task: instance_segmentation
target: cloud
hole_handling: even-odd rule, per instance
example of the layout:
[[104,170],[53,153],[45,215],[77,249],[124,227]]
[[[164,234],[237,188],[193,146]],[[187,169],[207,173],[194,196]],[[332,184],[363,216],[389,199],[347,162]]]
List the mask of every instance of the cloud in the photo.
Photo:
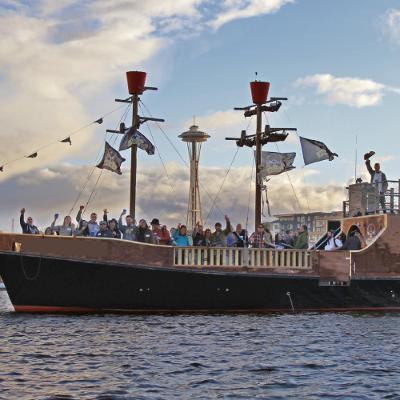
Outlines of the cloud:
[[395,44],[400,44],[400,9],[388,9],[385,13],[381,18],[381,25],[383,33],[391,39]]
[[[65,215],[69,214],[79,192],[84,186],[91,169],[87,167],[64,164],[52,168],[36,169],[2,183],[2,206],[0,210],[0,229],[9,230],[12,218],[18,221],[20,208],[25,207],[28,214],[33,216],[37,224],[43,228],[49,225],[55,212]],[[189,177],[187,168],[172,162],[166,165],[170,178],[169,182],[160,166],[150,166],[138,173],[137,217],[149,219],[156,217],[169,226],[186,221],[188,185]],[[223,214],[229,214],[233,223],[246,223],[248,212],[250,193],[249,230],[253,225],[253,197],[254,181],[250,186],[251,167],[238,167],[232,169],[221,191],[215,207],[210,214],[210,208],[213,200],[220,187],[226,172],[226,168],[209,167],[203,166],[201,170],[201,188],[204,219],[208,216],[207,226],[213,226],[215,222],[223,220]],[[269,198],[272,214],[308,211],[307,198],[312,199],[310,211],[328,211],[340,209],[343,198],[343,184],[337,183],[321,186],[304,182],[302,171],[294,169],[290,176],[300,202],[299,206],[285,174],[271,178],[268,187]],[[100,215],[103,208],[108,208],[112,217],[118,217],[123,208],[128,208],[129,192],[129,173],[125,169],[120,177],[105,170],[102,174],[99,187],[94,191],[87,212],[94,210]],[[95,186],[100,171],[96,168],[71,214],[75,216],[80,204],[86,204]],[[305,174],[314,174],[313,170],[309,169]]]
[[379,105],[386,94],[390,92],[400,94],[400,89],[391,87],[368,79],[364,79],[347,77],[336,77],[330,74],[317,74],[301,78],[295,82],[295,86],[300,87],[310,87],[316,89],[317,94],[324,95],[330,104],[343,104],[353,107],[360,108]]
[[[77,0],[38,0],[34,2],[4,0],[0,5],[0,89],[1,125],[0,140],[8,145],[0,147],[0,164],[21,157],[32,151],[63,136],[99,116],[99,110],[106,112],[114,106],[110,100],[115,97],[115,85],[121,85],[121,75],[133,65],[138,69],[159,69],[160,62],[152,64],[154,57],[172,46],[177,38],[189,37],[209,27],[209,22],[216,17],[219,26],[229,20],[276,11],[290,0],[236,1],[226,1],[222,8],[205,0],[145,0],[112,0],[81,1]],[[99,131],[89,129],[74,137],[74,146],[67,152],[57,150],[42,152],[34,162],[24,160],[7,169],[7,178],[1,173],[0,180],[4,180],[33,166],[37,168],[70,158],[79,159],[94,157],[96,150],[91,145]],[[169,65],[163,65],[161,72],[167,70]],[[107,107],[104,99],[109,99],[111,104]]]
[[[21,157],[45,144],[61,139],[65,135],[115,107],[111,101],[115,84],[120,84],[123,73],[134,65],[138,69],[146,67],[157,53],[170,45],[173,38],[158,31],[160,21],[168,21],[172,18],[183,21],[180,29],[200,17],[197,8],[201,0],[187,0],[178,2],[170,0],[159,1],[151,0],[145,2],[116,0],[111,2],[102,0],[81,2],[77,0],[64,0],[60,1],[38,0],[28,7],[23,0],[0,4],[0,87],[1,127],[0,140],[8,145],[0,148],[0,164]],[[91,128],[74,137],[72,149],[54,147],[53,151],[41,151],[36,160],[23,160],[6,169],[8,179],[10,175],[17,174],[32,165],[36,167],[48,165],[69,157],[88,159],[95,156],[96,150],[89,144],[95,141],[96,130]],[[104,105],[104,99],[111,99],[107,110]],[[0,179],[6,179],[4,174]]]
[[217,15],[215,19],[210,22],[210,24],[214,29],[218,29],[225,24],[235,20],[274,13],[287,4],[293,3],[295,0],[224,0],[221,8],[221,12]]

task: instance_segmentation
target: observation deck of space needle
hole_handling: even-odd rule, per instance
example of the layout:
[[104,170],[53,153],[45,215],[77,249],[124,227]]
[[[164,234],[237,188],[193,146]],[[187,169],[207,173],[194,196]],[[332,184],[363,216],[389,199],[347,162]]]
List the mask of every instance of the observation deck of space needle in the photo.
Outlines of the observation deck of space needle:
[[256,115],[257,121],[255,134],[247,135],[246,130],[242,130],[240,138],[228,137],[224,139],[228,140],[232,140],[236,141],[237,146],[241,147],[246,146],[251,148],[255,146],[256,183],[255,192],[255,228],[261,223],[262,209],[262,191],[266,191],[266,187],[263,181],[267,177],[261,176],[262,164],[262,146],[270,142],[276,142],[285,141],[290,131],[297,131],[297,128],[274,128],[267,124],[262,132],[262,112],[276,112],[281,108],[282,101],[289,100],[285,97],[272,97],[268,98],[270,82],[261,81],[257,80],[257,71],[256,74],[256,79],[250,83],[253,105],[242,107],[235,107],[234,110],[244,111],[244,117],[250,117]]

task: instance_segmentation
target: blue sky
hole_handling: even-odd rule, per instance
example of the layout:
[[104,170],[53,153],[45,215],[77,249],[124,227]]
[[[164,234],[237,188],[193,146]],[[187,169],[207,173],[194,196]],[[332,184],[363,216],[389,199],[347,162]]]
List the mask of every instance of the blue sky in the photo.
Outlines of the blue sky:
[[[400,103],[400,77],[398,73],[400,45],[400,4],[393,0],[264,0],[229,0],[218,2],[207,0],[124,2],[62,0],[56,3],[46,0],[12,2],[0,0],[1,36],[0,54],[1,74],[0,118],[4,129],[0,136],[5,145],[0,152],[0,163],[16,158],[57,139],[116,107],[112,99],[127,96],[125,70],[142,68],[148,72],[148,84],[158,86],[160,91],[144,93],[142,99],[154,115],[166,118],[164,129],[182,154],[187,155],[177,136],[189,126],[195,114],[198,125],[212,135],[202,154],[203,182],[211,193],[215,193],[236,150],[234,142],[224,142],[224,137],[239,134],[250,122],[232,110],[233,106],[250,105],[249,83],[257,70],[259,78],[271,82],[270,96],[286,96],[290,99],[279,112],[269,116],[270,125],[298,127],[300,135],[324,141],[340,157],[333,162],[326,161],[303,168],[299,145],[295,135],[286,143],[280,144],[280,151],[297,151],[296,170],[290,173],[300,199],[307,193],[308,203],[325,211],[340,208],[344,187],[354,175],[355,134],[358,136],[358,175],[365,173],[362,163],[362,153],[373,149],[389,178],[397,179],[399,137],[396,117]],[[71,149],[57,145],[39,153],[38,159],[18,161],[7,166],[0,176],[0,191],[6,194],[0,204],[0,229],[7,229],[11,215],[18,215],[18,209],[24,206],[31,209],[43,226],[52,213],[51,199],[58,204],[53,209],[64,214],[68,212],[93,165],[104,137],[104,128],[114,128],[121,114],[116,112],[100,126],[96,126],[75,136]],[[139,212],[148,218],[162,215],[169,222],[185,220],[186,172],[177,155],[156,126],[150,127],[171,178],[168,182],[158,157],[140,153],[139,161],[142,177]],[[218,202],[227,214],[232,210],[235,220],[242,221],[247,211],[247,183],[251,174],[251,151],[241,149]],[[116,212],[127,204],[126,176],[118,177],[107,172],[102,178],[103,186],[92,207],[98,209],[106,206]],[[305,199],[296,204],[287,176],[272,177],[270,192],[273,212],[307,211]],[[156,191],[148,186],[152,178],[160,184]],[[168,207],[152,200],[157,197],[167,199]],[[85,204],[90,190],[79,199]],[[172,198],[171,179],[177,187]],[[264,149],[276,151],[275,146],[269,145]],[[254,130],[254,120],[248,131]],[[212,213],[210,218],[222,217]]]

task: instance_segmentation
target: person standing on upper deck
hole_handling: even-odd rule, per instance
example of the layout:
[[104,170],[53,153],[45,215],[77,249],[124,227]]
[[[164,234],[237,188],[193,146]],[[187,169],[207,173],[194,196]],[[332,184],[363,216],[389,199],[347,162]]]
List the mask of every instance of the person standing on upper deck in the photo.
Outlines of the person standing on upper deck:
[[367,169],[371,176],[371,184],[375,187],[379,194],[379,201],[382,207],[383,213],[386,213],[385,194],[388,188],[388,184],[387,179],[385,174],[381,171],[379,162],[374,164],[374,170],[371,166],[370,157],[376,153],[372,151],[364,155],[365,162]]

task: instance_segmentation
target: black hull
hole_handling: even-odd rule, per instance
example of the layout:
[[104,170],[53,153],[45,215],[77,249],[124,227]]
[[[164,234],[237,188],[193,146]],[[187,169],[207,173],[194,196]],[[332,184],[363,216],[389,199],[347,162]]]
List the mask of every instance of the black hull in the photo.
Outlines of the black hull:
[[22,312],[141,312],[145,313],[162,312],[251,312],[290,311],[385,310],[400,310],[400,279],[352,279],[348,285],[334,286],[321,285],[318,277],[297,275],[236,272],[215,272],[177,268],[134,266],[77,261],[47,257],[29,256],[14,253],[4,254],[0,255],[0,272],[15,310]]

